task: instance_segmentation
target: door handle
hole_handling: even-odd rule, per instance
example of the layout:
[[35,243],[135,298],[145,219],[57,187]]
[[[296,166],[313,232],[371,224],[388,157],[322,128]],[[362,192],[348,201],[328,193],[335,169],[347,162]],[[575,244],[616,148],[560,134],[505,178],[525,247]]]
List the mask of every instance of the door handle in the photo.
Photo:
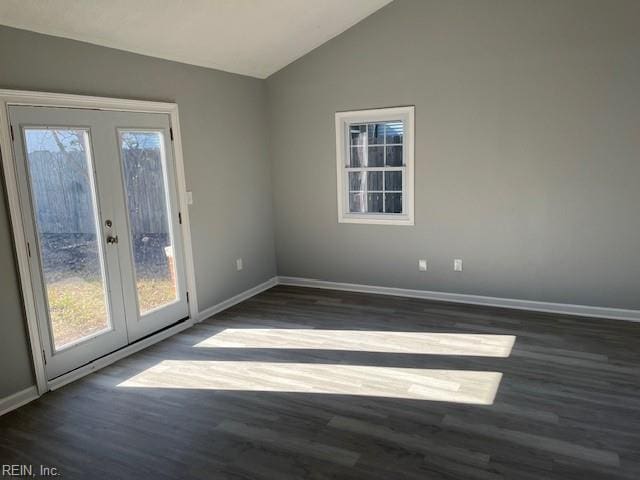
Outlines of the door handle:
[[108,235],[106,239],[106,242],[109,244],[117,244],[118,242],[118,237],[117,235],[115,236]]

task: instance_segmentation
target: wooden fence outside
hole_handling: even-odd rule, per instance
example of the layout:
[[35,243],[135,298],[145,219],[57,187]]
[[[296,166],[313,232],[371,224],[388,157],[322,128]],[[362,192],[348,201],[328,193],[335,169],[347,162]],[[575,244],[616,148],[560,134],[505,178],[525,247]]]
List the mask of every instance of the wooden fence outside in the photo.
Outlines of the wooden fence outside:
[[[35,151],[29,153],[29,166],[38,227],[41,234],[96,234],[91,197],[91,184],[83,152],[54,153],[49,151]],[[167,218],[163,171],[161,162],[160,151],[146,149],[144,155],[134,152],[124,150],[124,176],[133,237],[148,234],[167,234]]]

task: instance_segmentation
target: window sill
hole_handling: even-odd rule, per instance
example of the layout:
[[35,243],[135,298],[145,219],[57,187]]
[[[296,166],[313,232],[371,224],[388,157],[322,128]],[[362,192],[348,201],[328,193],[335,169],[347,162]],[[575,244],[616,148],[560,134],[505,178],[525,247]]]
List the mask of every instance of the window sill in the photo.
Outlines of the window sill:
[[344,214],[339,216],[338,223],[364,224],[375,225],[385,225],[408,226],[413,226],[415,225],[413,217],[404,215],[400,216],[382,215],[373,215],[369,216]]

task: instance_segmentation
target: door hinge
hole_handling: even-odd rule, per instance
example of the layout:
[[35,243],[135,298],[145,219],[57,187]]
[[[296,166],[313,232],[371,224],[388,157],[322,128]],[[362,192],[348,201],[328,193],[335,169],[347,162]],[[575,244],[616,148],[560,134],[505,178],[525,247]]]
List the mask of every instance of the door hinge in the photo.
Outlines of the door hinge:
[[170,130],[170,138],[172,142],[174,139],[173,130],[170,126],[169,132]]
[[188,304],[190,300],[189,299],[189,293],[187,290],[186,295],[186,300]]
[[13,127],[14,126],[10,125],[10,132],[12,143],[14,140],[14,132]]
[[44,349],[42,350],[42,354],[44,365],[48,364],[47,363],[46,357]]
[[27,252],[29,257],[31,257],[31,253],[30,244],[31,243],[27,242]]
[[178,212],[179,225],[180,224],[182,224],[182,219],[181,212]]

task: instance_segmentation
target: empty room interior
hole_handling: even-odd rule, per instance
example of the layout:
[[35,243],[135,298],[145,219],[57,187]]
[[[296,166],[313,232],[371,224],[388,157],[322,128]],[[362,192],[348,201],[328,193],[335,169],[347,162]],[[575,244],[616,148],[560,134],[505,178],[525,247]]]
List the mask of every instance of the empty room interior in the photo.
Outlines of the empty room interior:
[[0,151],[2,166],[0,209],[0,478],[133,479],[640,480],[640,2],[633,0],[114,0],[1,0],[0,5]]

